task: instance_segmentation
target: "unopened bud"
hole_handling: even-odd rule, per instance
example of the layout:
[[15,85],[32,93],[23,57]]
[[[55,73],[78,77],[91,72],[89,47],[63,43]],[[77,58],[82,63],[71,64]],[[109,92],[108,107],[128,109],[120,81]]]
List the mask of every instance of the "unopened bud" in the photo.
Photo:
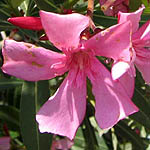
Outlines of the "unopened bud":
[[8,21],[9,22],[16,26],[17,26],[24,29],[37,30],[43,30],[42,24],[40,18],[41,17],[11,17],[13,18],[9,18]]

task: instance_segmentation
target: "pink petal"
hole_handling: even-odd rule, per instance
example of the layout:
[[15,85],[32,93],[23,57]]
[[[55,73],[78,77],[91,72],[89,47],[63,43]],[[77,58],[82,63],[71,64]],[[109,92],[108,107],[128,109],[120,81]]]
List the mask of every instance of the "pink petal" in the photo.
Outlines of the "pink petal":
[[58,48],[62,50],[64,49],[77,48],[79,44],[80,36],[81,32],[87,27],[89,26],[89,18],[86,16],[81,15],[76,13],[64,15],[61,15],[53,13],[42,11],[40,11],[40,15],[42,24],[45,30],[50,41]]
[[0,140],[0,150],[9,150],[10,148],[10,137],[1,137]]
[[55,94],[55,95],[50,98],[43,106],[38,113],[36,117],[36,119],[39,124],[40,133],[41,132],[45,132],[57,134],[64,136],[67,136],[71,141],[74,137],[76,132],[84,117],[86,108],[86,80],[85,76],[83,81],[82,79],[82,86],[77,88],[73,82],[72,82],[74,79],[76,75],[75,73],[73,79],[72,73],[69,72],[69,74],[63,82],[60,87]]
[[45,49],[40,47],[36,47],[36,46],[31,44],[22,42],[18,42],[11,40],[5,40],[3,50],[4,63],[2,67],[3,72],[25,80],[32,81],[44,80],[49,79],[62,74],[67,70],[65,66],[66,62],[66,58],[64,55]]
[[96,55],[103,56],[111,58],[115,60],[122,59],[128,61],[130,60],[130,54],[129,50],[131,41],[130,40],[130,22],[126,22],[126,23],[116,25],[109,28],[97,34],[90,39],[85,43],[85,47],[94,51]]
[[38,17],[11,17],[13,18],[9,18],[8,21],[9,22],[16,26],[17,26],[24,29],[37,30],[43,30],[43,29],[40,18]]
[[141,8],[140,8],[136,11],[131,13],[127,13],[119,12],[118,15],[118,23],[122,23],[130,20],[132,24],[132,31],[133,33],[136,32],[139,26],[139,22],[141,18],[141,15],[145,7],[144,6],[143,4]]
[[128,72],[126,71],[130,68],[130,64],[126,62],[122,61],[117,61],[119,62],[114,63],[112,67],[111,72],[113,80],[115,80],[119,78],[126,72]]
[[132,37],[133,45],[138,46],[147,47],[145,46],[150,46],[150,21],[148,21],[141,27],[140,27],[138,31],[134,33]]
[[141,73],[144,79],[147,84],[150,84],[150,51],[148,49],[142,48],[140,49],[136,49],[136,53],[137,57],[136,56],[135,64],[138,69]]
[[93,73],[94,79],[90,76],[88,75],[91,81],[93,86],[92,90],[96,100],[96,108],[95,106],[96,112],[96,118],[100,127],[104,129],[110,128],[115,125],[118,121],[128,116],[129,115],[138,111],[138,109],[132,102],[128,96],[126,92],[119,82],[120,81],[113,81],[109,72],[102,64],[100,64],[98,60],[94,60],[91,65],[92,72],[96,71],[94,75]]
[[[121,85],[122,86],[129,97],[130,98],[132,98],[134,91],[135,84],[134,86],[135,83],[134,76],[130,74],[130,72],[127,72],[118,79]],[[130,67],[130,70],[129,71],[132,69]]]

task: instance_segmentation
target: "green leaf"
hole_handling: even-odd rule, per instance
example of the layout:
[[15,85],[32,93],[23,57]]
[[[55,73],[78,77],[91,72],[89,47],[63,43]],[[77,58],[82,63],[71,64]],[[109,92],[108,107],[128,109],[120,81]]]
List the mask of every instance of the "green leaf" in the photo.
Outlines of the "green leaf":
[[0,20],[0,31],[9,31],[10,29],[10,31],[16,28],[16,27],[9,23],[9,22],[2,20]]
[[52,0],[34,0],[38,7],[43,10],[48,11],[57,12],[61,12],[60,8],[57,7]]
[[147,115],[146,115],[141,111],[138,112],[130,116],[130,118],[137,122],[139,124],[144,126],[145,128],[150,129],[150,117],[149,119]]
[[22,86],[23,81],[14,79],[0,78],[0,90],[11,88],[13,88],[18,86]]
[[24,0],[11,0],[11,4],[13,8],[17,8]]
[[37,36],[37,32],[35,31],[24,29],[18,28],[20,29],[20,33],[21,33],[23,37],[25,35],[36,42],[39,40]]
[[5,20],[11,16],[9,8],[6,6],[8,5],[0,4],[0,18],[1,20]]
[[83,122],[82,129],[86,144],[86,150],[97,150],[98,148],[98,144],[94,130],[94,129],[91,124],[87,116],[86,116]]
[[26,16],[39,16],[39,10],[35,4],[34,0],[27,0],[29,1],[27,7],[28,5],[27,9]]
[[15,108],[16,107],[2,105],[1,107],[0,105],[0,120],[6,122],[8,127],[10,128],[8,129],[15,130],[19,130],[20,125],[19,122],[19,110]]
[[142,0],[130,0],[129,3],[129,8],[131,12],[138,10],[142,3]]
[[74,144],[71,149],[74,150],[85,150],[85,140],[83,136],[83,133],[81,127],[80,127],[77,132],[74,140]]
[[124,121],[120,121],[117,125],[116,123],[115,130],[115,132],[119,135],[124,138],[126,138],[126,140],[130,140],[131,143],[132,141],[133,146],[138,148],[136,149],[138,150],[146,149],[145,148],[145,146],[143,141],[142,138],[140,138],[136,132],[135,132],[127,125],[126,124]]
[[144,5],[145,6],[144,13],[148,14],[146,15],[150,14],[150,3],[148,3],[148,0],[142,0],[142,2]]
[[63,8],[70,9],[80,0],[69,0],[65,1],[63,5],[65,7]]
[[[44,102],[48,99],[49,91],[50,90],[46,90],[48,86],[48,82],[46,81],[40,81],[40,83],[35,82],[27,82],[25,81],[23,85],[22,91],[21,106],[21,115],[20,113],[21,121],[21,130],[24,143],[28,150],[49,150],[51,145],[52,137],[50,134],[42,134],[39,132],[37,123],[35,119],[35,116],[39,108],[39,104],[43,103]],[[33,138],[30,138],[31,137]]]
[[96,11],[93,15],[93,19],[96,25],[105,27],[109,27],[113,25],[117,24],[117,18],[116,18],[109,16],[105,16],[102,11]]
[[[43,105],[48,99],[50,95],[49,83],[46,79],[45,81],[38,81],[37,84],[37,99],[38,99],[37,103],[38,107],[37,109],[39,109],[39,107]],[[47,133],[43,133],[45,134],[39,134],[39,139],[40,143],[39,148],[40,146],[39,150],[49,150],[52,143],[52,135]]]
[[150,105],[147,101],[147,100],[137,88],[135,88],[134,95],[132,99],[133,101],[140,110],[143,114],[144,113],[150,120]]

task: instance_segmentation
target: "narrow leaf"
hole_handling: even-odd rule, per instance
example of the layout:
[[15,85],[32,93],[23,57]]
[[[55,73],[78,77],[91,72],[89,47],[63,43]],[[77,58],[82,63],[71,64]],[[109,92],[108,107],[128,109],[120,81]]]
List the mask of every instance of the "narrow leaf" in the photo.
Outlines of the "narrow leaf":
[[137,150],[141,149],[145,149],[144,146],[145,148],[142,138],[139,137],[137,133],[132,130],[128,125],[125,125],[127,124],[123,122],[125,121],[120,121],[115,127],[115,132],[122,137],[128,139],[126,140],[130,140],[131,143],[132,141],[133,146],[137,147],[138,148]]
[[[21,109],[21,130],[24,143],[26,145],[27,149],[28,150],[49,150],[52,140],[52,135],[48,134],[42,134],[39,132],[37,123],[35,119],[35,114],[36,116],[37,111],[44,102],[48,99],[49,95],[49,86],[48,81],[40,81],[38,82],[24,82],[22,90]],[[32,139],[28,138],[31,137],[32,137]]]
[[0,78],[0,90],[1,90],[9,88],[13,88],[18,86],[22,86],[22,82],[23,83],[21,80],[11,79],[4,78]]
[[[37,109],[45,103],[48,99],[50,95],[49,82],[45,80],[46,81],[41,81],[37,82],[37,104],[38,108]],[[44,133],[45,134],[40,133],[39,136],[39,144],[40,150],[49,150],[52,143],[52,134]]]
[[19,124],[19,110],[12,106],[7,106],[3,105],[1,106],[0,107],[0,120],[1,120],[7,123],[7,126],[10,128],[8,129],[15,130],[19,130],[20,125]]
[[39,142],[38,129],[37,124],[35,119],[37,102],[36,87],[36,83],[32,82],[26,82],[26,80],[23,84],[22,90],[22,94],[20,110],[21,110],[20,115],[21,127],[21,131],[24,143],[27,149],[28,150],[39,150]]

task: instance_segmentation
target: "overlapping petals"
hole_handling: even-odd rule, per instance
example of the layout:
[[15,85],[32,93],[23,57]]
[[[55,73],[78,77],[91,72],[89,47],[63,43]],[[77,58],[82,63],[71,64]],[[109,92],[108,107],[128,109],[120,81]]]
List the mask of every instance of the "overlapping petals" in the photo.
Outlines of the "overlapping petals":
[[132,35],[132,47],[133,45],[132,54],[136,56],[135,57],[133,61],[133,62],[141,73],[146,83],[150,84],[150,69],[149,71],[150,63],[150,54],[149,50],[150,44],[150,23],[149,21],[145,23],[142,27],[139,28],[139,23],[143,9],[146,7],[142,6],[140,9],[135,12],[131,13],[124,13],[120,12],[119,15],[119,23],[125,22],[129,20],[131,21],[132,25],[133,34]]
[[66,136],[72,140],[74,138],[76,131],[83,119],[85,114],[86,106],[86,79],[85,77],[83,81],[82,79],[82,86],[76,88],[75,84],[73,84],[72,80],[75,80],[76,76],[76,73],[69,73],[68,75],[63,82],[60,87],[55,94],[55,95],[50,98],[43,106],[38,113],[36,117],[36,121],[37,120],[39,124],[39,128],[41,132],[48,132]]
[[118,23],[122,23],[130,20],[132,24],[132,34],[133,32],[134,34],[135,30],[136,32],[139,27],[139,22],[141,18],[141,15],[145,7],[144,6],[143,4],[141,8],[140,8],[136,11],[131,13],[127,13],[119,12],[118,15]]
[[[3,49],[4,63],[2,70],[6,73],[28,81],[35,81],[49,79],[62,74],[68,70],[68,74],[61,85],[56,92],[41,108],[37,114],[36,119],[39,124],[39,128],[41,132],[48,132],[65,136],[71,139],[73,139],[77,130],[81,123],[84,117],[86,109],[86,77],[90,78],[92,85],[92,89],[96,102],[96,118],[101,128],[108,129],[115,125],[118,121],[135,112],[139,109],[134,105],[130,99],[133,93],[134,84],[134,80],[132,76],[124,76],[117,81],[113,81],[109,71],[103,66],[95,56],[103,56],[113,58],[117,64],[118,59],[126,61],[130,61],[131,34],[130,21],[111,27],[94,36],[90,39],[85,41],[80,36],[81,32],[85,30],[85,28],[89,26],[89,18],[85,16],[78,14],[60,15],[41,11],[40,14],[42,24],[49,39],[55,46],[61,50],[64,54],[55,52],[34,46],[34,45],[21,42],[16,42],[12,40],[6,40]],[[127,84],[128,87],[122,86],[127,80],[130,80],[132,85]]]
[[[112,58],[115,62],[112,68],[112,75],[113,79],[117,79],[118,78],[125,73],[128,68],[130,67],[129,62],[130,64],[130,53],[131,41],[130,37],[131,33],[131,27],[130,21],[128,21],[125,23],[113,26],[101,32],[90,39],[89,40],[86,44],[86,47],[90,47],[98,56],[104,56],[110,58]],[[120,69],[120,63],[123,64]],[[119,72],[118,70],[119,68]]]
[[[92,65],[91,69],[94,70],[95,70],[94,77],[96,78],[91,78],[91,77],[90,73],[88,76],[90,79],[92,83],[93,88],[92,89],[93,93],[95,97],[96,103],[96,108],[95,106],[96,112],[96,118],[100,127],[106,129],[106,128],[110,128],[120,120],[133,113],[138,111],[138,109],[132,102],[129,97],[129,94],[131,97],[131,93],[126,94],[126,90],[124,90],[120,82],[118,81],[115,82],[113,81],[109,72],[97,59],[93,60],[91,65]],[[127,77],[132,81],[131,84],[134,82],[134,79],[129,77]],[[124,83],[124,82],[122,79],[122,83]],[[125,81],[127,78],[124,79]]]
[[[94,51],[97,56],[103,56],[117,60],[119,56],[123,55],[121,56],[127,61],[128,61],[130,57],[129,58],[130,54],[129,51],[130,45],[130,41],[131,43],[129,36],[130,38],[130,31],[131,33],[130,26],[130,22],[127,22],[122,24],[111,26],[113,27],[108,28],[105,30],[97,34],[87,41],[85,45],[88,48],[92,48],[90,49],[94,50]],[[111,47],[110,45],[111,43]]]

